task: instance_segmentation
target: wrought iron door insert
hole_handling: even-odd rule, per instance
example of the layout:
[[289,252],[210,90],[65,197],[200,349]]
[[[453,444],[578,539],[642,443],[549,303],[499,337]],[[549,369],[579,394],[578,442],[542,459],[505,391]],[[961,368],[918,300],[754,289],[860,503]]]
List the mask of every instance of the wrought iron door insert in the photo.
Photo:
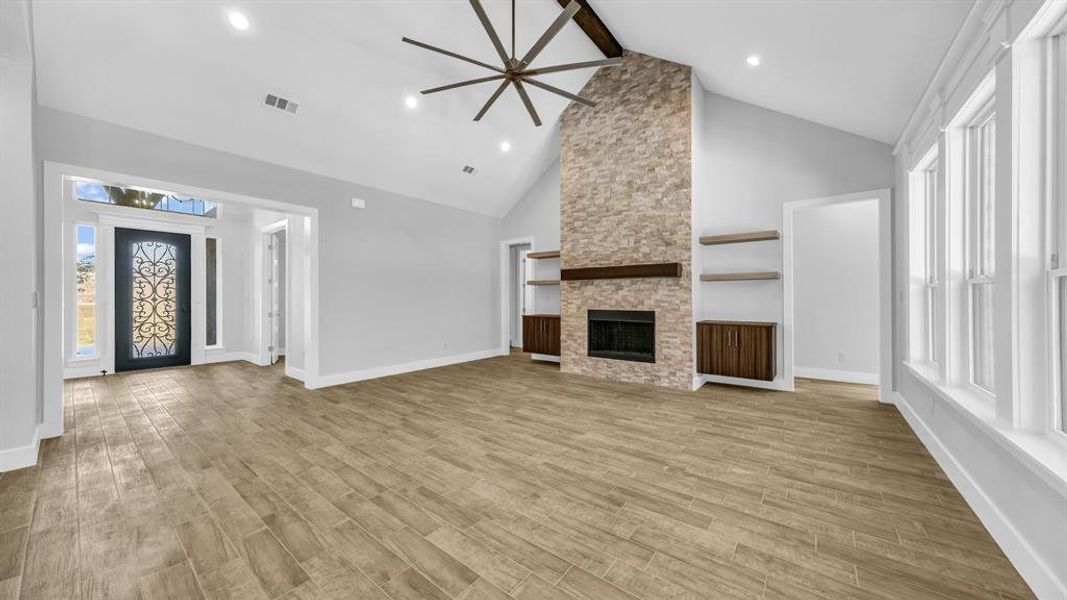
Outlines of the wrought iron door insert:
[[190,235],[115,228],[116,334],[116,371],[122,371],[190,364]]

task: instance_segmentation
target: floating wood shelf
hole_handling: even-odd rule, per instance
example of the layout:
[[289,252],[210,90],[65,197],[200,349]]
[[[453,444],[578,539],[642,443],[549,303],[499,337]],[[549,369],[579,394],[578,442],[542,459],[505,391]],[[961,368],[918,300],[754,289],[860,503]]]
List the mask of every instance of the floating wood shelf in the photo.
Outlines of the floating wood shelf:
[[582,280],[636,278],[669,277],[680,277],[682,273],[682,264],[677,262],[666,263],[623,265],[561,269],[561,279],[569,281]]
[[557,280],[528,280],[526,285],[541,286],[545,286],[560,285],[560,280],[556,279]]
[[781,278],[780,272],[775,271],[770,272],[746,272],[724,273],[707,273],[700,276],[701,281],[707,282],[728,281],[743,281],[766,280],[776,280]]
[[530,259],[541,259],[560,258],[560,250],[550,250],[546,251],[531,252],[527,253],[526,257]]
[[779,231],[775,230],[768,230],[764,231],[759,231],[717,235],[709,236],[700,236],[700,243],[703,245],[714,245],[738,243],[762,241],[775,240],[780,239]]

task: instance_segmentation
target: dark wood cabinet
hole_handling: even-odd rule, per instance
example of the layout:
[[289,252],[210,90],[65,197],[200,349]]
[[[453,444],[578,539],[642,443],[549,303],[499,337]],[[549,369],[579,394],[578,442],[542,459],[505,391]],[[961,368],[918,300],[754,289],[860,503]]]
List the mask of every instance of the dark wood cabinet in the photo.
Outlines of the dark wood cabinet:
[[561,324],[559,315],[534,314],[523,316],[523,352],[556,356],[560,356]]
[[776,377],[776,324],[765,322],[735,321],[702,321],[697,324],[697,365],[700,373],[769,381]]

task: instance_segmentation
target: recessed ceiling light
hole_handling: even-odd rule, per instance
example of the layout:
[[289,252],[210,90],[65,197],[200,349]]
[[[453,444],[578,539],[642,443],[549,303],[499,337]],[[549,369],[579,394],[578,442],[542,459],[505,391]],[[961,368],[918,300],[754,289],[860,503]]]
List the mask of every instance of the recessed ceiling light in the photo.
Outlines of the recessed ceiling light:
[[412,110],[418,106],[418,98],[413,95],[406,96],[404,101],[407,108]]
[[749,66],[753,67],[757,67],[761,65],[761,59],[759,55],[752,54],[746,58],[746,62]]
[[250,25],[249,19],[243,13],[236,11],[231,11],[228,15],[228,21],[232,27],[240,31],[244,31],[248,29]]
[[500,145],[500,150],[505,153],[510,151],[511,147],[511,146],[510,142],[506,141],[502,141]]

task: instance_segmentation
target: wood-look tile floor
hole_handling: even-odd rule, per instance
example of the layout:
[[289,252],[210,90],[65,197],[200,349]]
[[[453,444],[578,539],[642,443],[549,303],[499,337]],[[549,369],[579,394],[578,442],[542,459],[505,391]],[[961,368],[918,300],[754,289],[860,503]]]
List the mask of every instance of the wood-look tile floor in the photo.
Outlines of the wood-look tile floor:
[[281,376],[279,369],[235,363],[137,373],[67,382],[66,436],[44,443],[40,466],[0,476],[0,598],[200,598],[541,600],[546,599],[973,598],[1002,600],[1033,595],[894,408],[876,404],[873,388],[807,381],[793,394],[708,386],[692,394],[560,374],[556,368],[516,355],[312,392]]

